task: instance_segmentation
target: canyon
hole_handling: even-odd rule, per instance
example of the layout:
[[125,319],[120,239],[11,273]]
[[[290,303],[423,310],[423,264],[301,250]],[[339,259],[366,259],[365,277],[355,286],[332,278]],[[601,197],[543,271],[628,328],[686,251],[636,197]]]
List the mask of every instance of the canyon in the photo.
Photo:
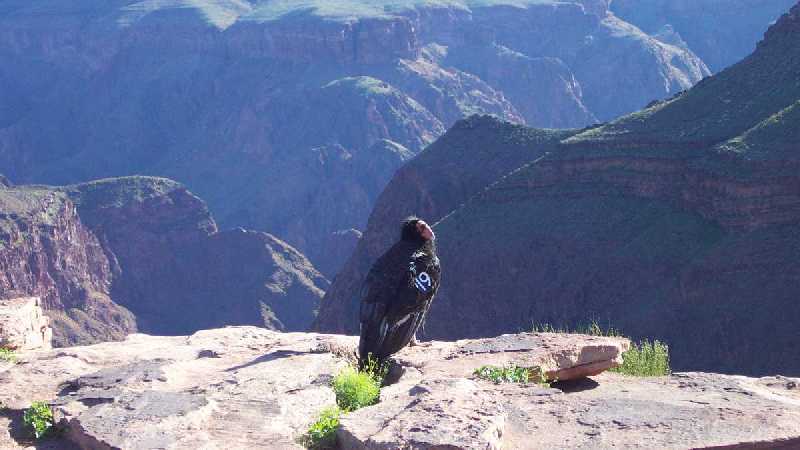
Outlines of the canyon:
[[[424,327],[427,337],[437,339],[475,338],[529,329],[540,323],[571,329],[594,321],[637,338],[654,337],[669,343],[677,370],[705,370],[756,375],[800,373],[800,365],[792,350],[793,325],[800,317],[795,297],[800,290],[800,274],[793,263],[800,255],[795,229],[800,220],[800,187],[796,117],[800,91],[798,80],[800,5],[795,6],[768,30],[752,55],[683,93],[606,124],[562,132],[530,129],[490,117],[473,117],[459,122],[435,144],[398,171],[378,200],[357,249],[325,295],[315,328],[324,332],[356,332],[357,290],[373,261],[396,239],[397,224],[407,213],[416,212],[435,225],[444,281]],[[482,164],[488,153],[495,166]],[[454,169],[453,178],[438,175]]]
[[0,8],[0,84],[0,172],[17,184],[43,183],[61,185],[119,176],[152,175],[176,180],[207,201],[222,229],[240,227],[268,232],[301,251],[328,278],[334,277],[353,249],[377,197],[398,168],[440,136],[459,119],[479,112],[538,127],[574,128],[609,120],[689,88],[712,72],[690,48],[664,42],[615,16],[605,0],[492,2],[360,1],[341,6],[321,0],[287,4],[271,1],[139,1],[127,0],[75,2],[8,0]]
[[150,177],[126,177],[58,187],[35,185],[13,186],[8,183],[0,189],[0,199],[3,215],[0,219],[0,290],[2,297],[37,296],[52,324],[55,344],[59,346],[118,340],[137,330],[165,334],[180,334],[228,324],[248,324],[283,330],[304,330],[310,325],[328,282],[303,255],[284,242],[266,233],[239,229],[219,231],[204,202],[175,181]]

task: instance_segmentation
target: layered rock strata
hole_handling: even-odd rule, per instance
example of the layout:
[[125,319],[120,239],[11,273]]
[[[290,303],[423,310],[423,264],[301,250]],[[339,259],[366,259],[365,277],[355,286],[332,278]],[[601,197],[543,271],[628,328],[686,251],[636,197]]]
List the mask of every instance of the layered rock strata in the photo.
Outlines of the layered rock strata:
[[376,202],[364,235],[327,292],[314,325],[317,330],[354,334],[358,333],[358,324],[355,320],[359,306],[358,292],[373,262],[399,238],[399,223],[408,215],[418,215],[433,224],[504,176],[527,162],[537,159],[555,150],[559,141],[575,134],[578,130],[537,130],[505,122],[490,116],[473,116],[458,122],[424,152],[400,169]]
[[7,298],[26,296],[41,297],[41,305],[52,321],[55,345],[102,340],[122,339],[127,333],[136,331],[135,319],[129,310],[111,299],[110,290],[113,277],[112,266],[99,239],[80,218],[74,202],[64,193],[54,188],[42,186],[5,186],[0,189],[0,228],[0,296]]

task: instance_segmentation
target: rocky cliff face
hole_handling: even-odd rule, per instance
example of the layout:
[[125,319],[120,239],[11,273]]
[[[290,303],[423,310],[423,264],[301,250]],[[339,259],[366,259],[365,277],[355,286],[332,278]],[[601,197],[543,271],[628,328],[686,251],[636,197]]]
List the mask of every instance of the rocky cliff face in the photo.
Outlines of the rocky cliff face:
[[6,63],[0,70],[4,101],[0,109],[0,170],[17,182],[75,183],[110,176],[146,174],[173,177],[207,200],[224,228],[239,226],[268,231],[301,250],[332,277],[343,262],[330,245],[344,230],[363,230],[374,201],[397,168],[460,119],[474,113],[491,113],[510,121],[546,127],[576,127],[611,118],[687,88],[710,72],[691,51],[655,39],[609,13],[606,1],[534,2],[425,2],[351,2],[339,8],[318,0],[299,5],[262,1],[89,2],[80,7],[56,1],[28,2],[9,0],[0,7],[0,55]]
[[80,219],[75,204],[62,192],[49,187],[23,186],[0,188],[3,215],[2,220],[3,235],[0,256],[0,276],[2,280],[2,298],[24,295],[39,296],[42,300],[42,305],[52,318],[56,342],[62,344],[122,338],[128,333],[136,330],[134,317],[128,310],[111,299],[109,293],[113,276],[110,263],[96,235],[92,233]]
[[364,235],[326,294],[314,328],[352,334],[358,334],[358,323],[352,319],[357,316],[359,299],[357,295],[372,263],[398,239],[400,221],[409,215],[416,214],[432,223],[439,220],[504,175],[527,162],[540,157],[553,150],[560,139],[573,135],[576,131],[535,130],[504,122],[489,116],[474,116],[459,122],[435,143],[399,170],[377,201]]
[[42,296],[44,309],[52,319],[56,345],[117,340],[138,329],[166,334],[188,333],[202,328],[232,324],[254,324],[282,330],[306,329],[313,319],[319,301],[328,282],[301,253],[269,234],[239,229],[220,233],[204,202],[176,182],[160,178],[131,177],[103,180],[60,188],[37,186],[6,187],[0,193],[4,205],[5,241],[2,256],[3,297],[19,293]]
[[[795,117],[800,92],[797,83],[799,4],[772,26],[753,55],[677,97],[611,123],[559,138],[542,157],[517,166],[462,203],[441,203],[446,211],[431,209],[425,199],[435,199],[445,191],[432,180],[403,178],[401,170],[380,198],[361,243],[375,243],[374,254],[358,250],[350,261],[325,298],[318,328],[328,331],[352,331],[357,326],[354,313],[361,276],[391,240],[372,230],[395,230],[397,217],[383,217],[382,210],[402,198],[410,198],[404,209],[428,214],[435,221],[444,280],[427,322],[425,331],[434,338],[477,337],[529,328],[534,322],[573,326],[593,320],[607,323],[637,337],[654,336],[671,343],[674,367],[741,373],[798,373],[800,367],[791,350],[792,328],[800,316],[794,297],[800,290],[800,274],[791,262],[800,256],[795,230],[800,220],[800,186]],[[502,148],[514,133],[482,123],[479,130],[491,147]],[[437,143],[429,148],[431,162],[457,146]],[[477,132],[457,127],[445,136],[451,143]],[[400,194],[417,191],[429,193],[422,199]]]
[[[781,377],[752,378],[704,373],[677,373],[666,377],[640,378],[601,372],[616,363],[628,343],[625,339],[543,333],[523,333],[487,339],[431,343],[426,347],[407,348],[397,355],[391,384],[382,388],[379,403],[342,416],[336,447],[343,449],[417,448],[490,449],[534,449],[563,446],[586,448],[795,448],[800,440],[797,423],[800,418],[800,379]],[[58,422],[66,428],[61,438],[37,443],[55,449],[87,448],[166,449],[218,447],[249,448],[302,448],[298,440],[322,409],[336,402],[329,383],[358,345],[354,337],[299,333],[277,333],[255,327],[232,327],[173,337],[131,335],[125,342],[20,354],[19,365],[0,364],[0,447],[12,450],[27,447],[21,412],[35,399],[53,404]],[[561,380],[549,387],[531,383],[494,383],[476,378],[473,371],[484,364],[541,367],[549,377]]]

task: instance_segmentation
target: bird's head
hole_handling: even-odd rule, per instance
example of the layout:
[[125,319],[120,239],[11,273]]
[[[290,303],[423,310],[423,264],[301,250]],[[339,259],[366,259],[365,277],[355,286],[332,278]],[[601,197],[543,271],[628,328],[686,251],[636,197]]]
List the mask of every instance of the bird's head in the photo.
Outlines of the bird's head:
[[402,223],[401,228],[401,240],[416,241],[422,242],[435,240],[435,234],[429,225],[423,220],[414,216],[406,218]]

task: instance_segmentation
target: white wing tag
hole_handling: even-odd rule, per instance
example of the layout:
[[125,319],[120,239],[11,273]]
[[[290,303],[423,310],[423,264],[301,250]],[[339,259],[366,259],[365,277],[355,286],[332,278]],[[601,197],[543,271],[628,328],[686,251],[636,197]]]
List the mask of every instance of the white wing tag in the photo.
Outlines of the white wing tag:
[[415,279],[415,284],[418,290],[424,293],[428,291],[432,285],[432,281],[430,276],[425,272],[421,272]]

